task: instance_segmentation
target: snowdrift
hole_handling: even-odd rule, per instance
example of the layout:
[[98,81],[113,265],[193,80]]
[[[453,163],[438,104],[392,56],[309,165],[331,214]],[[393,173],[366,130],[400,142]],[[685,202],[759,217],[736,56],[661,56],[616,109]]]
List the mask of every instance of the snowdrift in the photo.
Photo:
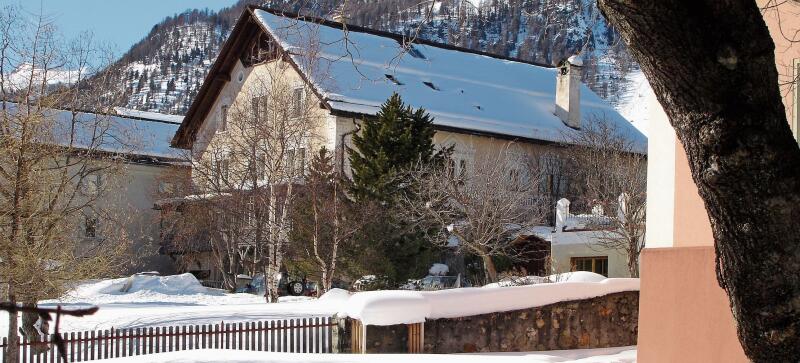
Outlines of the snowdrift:
[[591,275],[577,274],[572,276],[575,280],[571,281],[499,288],[466,288],[427,292],[421,291],[376,291],[357,293],[350,297],[340,315],[358,319],[367,325],[389,325],[418,323],[431,319],[463,317],[491,313],[524,309],[547,305],[559,302],[591,298],[618,292],[639,291],[639,279],[631,278],[604,279],[600,281],[579,281],[585,279],[594,279]]
[[112,294],[116,292],[123,293],[150,292],[168,295],[190,295],[207,293],[208,289],[200,284],[200,283],[190,272],[185,274],[166,276],[140,275],[133,275],[124,280],[124,284],[120,287],[117,283],[110,285],[99,292]]
[[186,300],[193,300],[199,296],[222,296],[223,292],[203,287],[193,275],[187,274],[169,276],[135,275],[125,278],[89,281],[78,285],[70,291],[60,300],[64,302],[80,302],[93,304],[152,301],[175,301],[175,299]]

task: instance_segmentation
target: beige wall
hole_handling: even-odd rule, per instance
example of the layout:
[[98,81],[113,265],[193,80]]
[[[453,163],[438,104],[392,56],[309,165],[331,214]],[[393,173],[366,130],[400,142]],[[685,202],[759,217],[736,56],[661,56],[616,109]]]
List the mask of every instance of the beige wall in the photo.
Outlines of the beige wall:
[[[201,161],[208,162],[211,155],[223,153],[231,145],[233,138],[242,137],[241,131],[230,126],[226,131],[219,130],[222,112],[222,106],[228,106],[233,110],[237,107],[241,110],[249,110],[251,106],[251,99],[256,96],[268,94],[269,87],[284,90],[289,88],[304,87],[305,83],[299,73],[288,63],[281,60],[277,60],[245,68],[238,60],[230,75],[231,80],[224,86],[199,129],[192,151],[194,162]],[[304,116],[310,122],[305,148],[309,150],[314,150],[324,145],[330,147],[329,142],[332,138],[335,128],[331,123],[333,119],[326,110],[318,106],[321,102],[305,86],[306,94]],[[288,105],[274,105],[270,102],[271,107],[279,108],[288,107]],[[198,165],[194,164],[193,170],[197,169]],[[275,82],[280,82],[276,87]]]
[[120,203],[119,208],[123,214],[122,217],[126,219],[125,228],[132,244],[131,249],[131,261],[133,265],[128,272],[136,272],[157,270],[163,274],[170,274],[174,272],[174,265],[168,257],[159,254],[160,240],[160,223],[158,211],[154,210],[155,192],[158,185],[158,176],[165,170],[165,166],[150,164],[138,164],[133,163],[125,165],[124,170],[118,177],[121,194],[114,196],[115,202]]

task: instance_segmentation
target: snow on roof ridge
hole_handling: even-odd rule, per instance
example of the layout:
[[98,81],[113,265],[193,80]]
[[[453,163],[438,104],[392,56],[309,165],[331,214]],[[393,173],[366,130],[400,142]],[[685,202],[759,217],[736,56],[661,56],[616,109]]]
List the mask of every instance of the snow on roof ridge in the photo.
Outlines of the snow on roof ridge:
[[640,287],[639,278],[611,278],[596,282],[561,282],[497,288],[464,288],[436,291],[403,291],[399,290],[362,292],[352,295],[344,306],[339,315],[361,320],[363,324],[384,326],[388,325],[422,323],[429,319],[452,318],[526,309],[567,301],[587,299],[620,292],[639,291]]
[[249,6],[254,10],[258,10],[266,12],[273,15],[285,18],[292,18],[298,21],[320,25],[333,28],[339,28],[346,26],[348,32],[353,32],[369,34],[393,39],[399,43],[408,42],[413,48],[413,44],[433,46],[439,48],[480,55],[492,58],[526,64],[532,65],[545,68],[556,68],[554,65],[507,56],[497,54],[435,41],[418,37],[409,37],[403,34],[356,25],[351,24],[347,24],[333,20],[307,15],[302,15],[298,13],[268,7],[253,5]]

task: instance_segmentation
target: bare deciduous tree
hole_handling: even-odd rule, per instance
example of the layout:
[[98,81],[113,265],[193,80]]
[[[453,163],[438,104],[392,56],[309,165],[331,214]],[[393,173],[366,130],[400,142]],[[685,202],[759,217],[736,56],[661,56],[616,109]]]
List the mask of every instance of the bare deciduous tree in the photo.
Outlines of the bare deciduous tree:
[[585,205],[600,206],[608,218],[602,219],[605,223],[595,235],[598,247],[617,250],[626,254],[629,273],[634,277],[639,277],[639,255],[644,247],[645,235],[647,161],[644,155],[644,145],[637,145],[604,119],[599,117],[595,117],[584,122],[581,129],[566,134],[566,139],[573,145],[565,150],[572,166],[570,170],[574,173],[572,180],[577,181],[578,192]]
[[[207,212],[215,213],[210,226],[212,243],[221,266],[228,266],[234,276],[242,267],[251,273],[264,272],[267,285],[267,294],[270,301],[277,301],[279,280],[290,230],[290,213],[306,168],[307,153],[318,146],[318,133],[324,118],[313,93],[294,72],[293,66],[278,54],[252,70],[242,90],[229,105],[223,105],[216,119],[216,132],[203,154],[193,160],[193,177],[197,193],[206,204]],[[309,39],[309,44],[295,60],[314,74],[316,56],[314,43]]]
[[296,209],[293,214],[292,233],[294,243],[303,247],[305,256],[318,272],[321,284],[318,295],[332,288],[334,279],[340,272],[339,268],[345,258],[352,254],[348,250],[354,248],[356,235],[366,226],[370,217],[375,215],[369,203],[356,204],[345,192],[345,181],[336,168],[333,155],[323,147],[312,158],[310,168],[306,176],[300,199]]
[[479,256],[484,263],[486,281],[497,282],[497,272],[493,258],[500,256],[522,259],[521,251],[513,243],[514,237],[525,229],[543,222],[548,211],[548,207],[539,196],[540,173],[535,161],[522,151],[516,151],[515,144],[507,144],[499,150],[477,156],[471,165],[463,164],[458,166],[419,165],[409,172],[409,181],[417,191],[401,199],[401,206],[405,211],[406,217],[417,222],[438,225],[438,234],[435,239],[441,246],[452,247],[456,238],[459,250]]
[[[107,78],[100,77],[90,81],[86,77],[100,67],[105,53],[93,44],[89,36],[66,45],[59,42],[54,28],[42,17],[30,22],[20,10],[11,7],[0,10],[0,88],[0,262],[0,281],[10,302],[34,308],[40,299],[57,297],[75,281],[113,272],[120,264],[118,257],[128,248],[126,233],[115,226],[124,222],[119,208],[122,204],[111,191],[122,187],[119,176],[124,170],[124,156],[135,148],[125,130],[114,122],[100,105],[108,104]],[[9,313],[9,343],[5,357],[9,363],[18,359],[18,310]],[[19,329],[24,335],[32,338],[49,333],[34,325],[40,316],[24,309],[22,323]],[[77,110],[90,108],[98,113],[84,113]]]

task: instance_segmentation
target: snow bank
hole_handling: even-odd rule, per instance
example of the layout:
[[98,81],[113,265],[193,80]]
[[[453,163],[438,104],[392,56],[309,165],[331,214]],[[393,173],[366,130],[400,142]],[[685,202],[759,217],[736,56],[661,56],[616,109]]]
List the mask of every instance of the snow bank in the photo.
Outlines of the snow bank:
[[141,291],[158,293],[166,295],[185,295],[204,294],[208,292],[208,288],[204,287],[192,274],[187,273],[182,275],[164,276],[134,275],[126,279],[122,288],[118,289],[116,284],[112,285],[101,291],[110,294],[114,293],[116,288],[118,292],[125,293],[133,293]]
[[347,301],[351,295],[349,291],[342,289],[337,288],[333,288],[322,295],[317,299],[320,301],[325,301],[334,303]]
[[118,281],[122,279],[112,281],[117,281],[99,290],[99,292],[108,294],[123,293],[149,292],[170,295],[187,295],[208,293],[208,289],[200,284],[200,283],[192,274],[186,273],[185,274],[168,276],[136,275],[126,278],[121,287]]
[[130,277],[113,279],[88,281],[77,285],[58,301],[62,303],[86,303],[95,305],[113,303],[131,303],[147,301],[152,302],[193,302],[210,297],[218,297],[226,294],[220,290],[204,288],[192,274],[183,274],[182,275],[160,276],[134,275]]
[[594,276],[576,273],[568,277],[571,281],[491,289],[479,288],[466,288],[427,292],[411,291],[374,291],[354,294],[348,301],[340,315],[358,319],[368,325],[386,325],[420,323],[428,319],[450,318],[524,309],[551,304],[559,302],[591,298],[618,292],[639,290],[639,279],[604,279],[598,282],[581,281],[596,279]]

